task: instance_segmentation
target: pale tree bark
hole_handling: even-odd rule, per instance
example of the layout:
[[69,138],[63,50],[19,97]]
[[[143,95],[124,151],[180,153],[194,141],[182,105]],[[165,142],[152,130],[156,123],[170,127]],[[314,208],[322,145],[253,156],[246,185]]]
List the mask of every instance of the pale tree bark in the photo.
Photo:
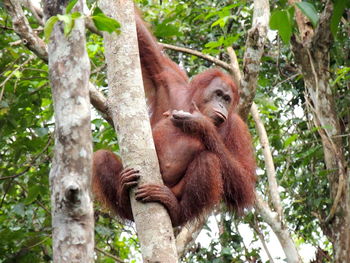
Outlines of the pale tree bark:
[[[92,145],[90,115],[89,91],[88,87],[90,70],[90,65],[85,46],[85,28],[83,19],[76,19],[74,28],[68,36],[64,36],[62,23],[57,23],[53,30],[48,48],[49,60],[49,72],[53,95],[55,118],[55,146],[53,163],[50,173],[50,181],[52,208],[53,245],[53,262],[93,262],[94,248],[94,227],[93,208],[90,190],[92,167]],[[45,1],[46,17],[62,13],[67,2],[61,1]],[[75,9],[81,11],[84,2],[79,0]]]
[[[333,9],[333,4],[330,0],[326,2],[324,10],[320,17],[319,23],[314,31],[310,32],[306,18],[302,15],[296,16],[298,26],[301,36],[295,36],[292,40],[292,48],[296,62],[300,68],[303,74],[306,91],[306,100],[311,111],[315,125],[318,129],[323,146],[325,164],[328,171],[328,178],[330,187],[331,199],[334,201],[327,217],[320,225],[333,244],[334,258],[334,263],[350,262],[350,193],[348,165],[345,160],[344,147],[341,136],[341,131],[334,98],[330,84],[330,48],[332,44],[332,36],[330,30],[330,22]],[[298,1],[289,0],[289,4],[293,4]]]
[[209,216],[208,214],[202,216],[193,222],[188,223],[184,226],[181,229],[181,230],[176,237],[176,243],[177,251],[179,258],[185,256],[188,251],[188,250],[195,242],[195,241],[203,227]]
[[[121,155],[124,166],[132,167],[141,172],[140,185],[148,183],[162,184],[158,161],[153,141],[150,123],[147,111],[139,58],[134,11],[134,5],[132,0],[125,0],[111,1],[105,0],[100,3],[105,14],[115,19],[121,23],[121,34],[104,34],[105,48],[105,53],[107,64],[107,75],[109,87],[108,102],[113,121],[118,135],[118,139],[121,150]],[[135,201],[134,191],[131,191],[131,204],[144,262],[177,262],[177,256],[173,231],[170,218],[163,206],[157,203],[149,203],[145,204]]]
[[242,70],[243,74],[240,85],[240,101],[238,107],[238,112],[241,117],[245,120],[248,115],[255,96],[258,77],[260,70],[260,66],[261,60],[264,50],[264,45],[265,45],[270,15],[269,0],[254,0],[254,9],[252,27],[248,32],[246,43],[246,51],[244,55],[243,65]]

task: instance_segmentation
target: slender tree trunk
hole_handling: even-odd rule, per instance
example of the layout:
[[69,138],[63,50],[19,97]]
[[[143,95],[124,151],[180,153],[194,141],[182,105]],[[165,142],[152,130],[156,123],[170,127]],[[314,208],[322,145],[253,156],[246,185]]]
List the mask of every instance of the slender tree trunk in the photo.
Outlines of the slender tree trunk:
[[259,116],[257,106],[253,103],[251,108],[251,112],[256,125],[257,132],[259,137],[259,140],[263,149],[264,154],[264,158],[266,169],[268,176],[269,187],[270,189],[269,194],[272,204],[273,210],[269,207],[267,203],[263,201],[261,197],[257,196],[257,199],[254,206],[258,213],[263,219],[271,228],[278,238],[282,248],[286,256],[287,263],[301,263],[302,260],[297,249],[290,232],[284,222],[282,206],[277,186],[276,175],[272,155],[269,144],[265,128]]
[[238,107],[238,112],[241,117],[246,121],[248,115],[255,96],[258,77],[259,76],[261,59],[264,51],[264,47],[268,28],[268,24],[270,16],[269,0],[254,0],[254,9],[252,26],[248,33],[246,43],[246,52],[245,50],[243,65],[242,70],[243,74],[240,85],[240,101]]
[[[332,36],[330,30],[330,22],[333,9],[333,5],[331,1],[327,1],[318,25],[314,32],[295,37],[292,42],[292,46],[296,61],[303,72],[306,91],[307,91],[306,98],[312,113],[314,122],[317,127],[322,141],[324,153],[324,158],[326,167],[329,172],[328,177],[330,186],[331,198],[333,203],[328,215],[321,225],[325,233],[330,239],[333,245],[334,255],[334,262],[339,263],[350,262],[350,201],[348,164],[346,163],[343,149],[344,147],[341,136],[341,131],[337,115],[335,102],[330,83],[329,52],[332,42]],[[297,16],[297,21],[300,32],[306,32],[304,19]]]
[[[109,107],[118,136],[124,166],[131,167],[141,171],[140,184],[149,183],[163,184],[153,141],[150,123],[146,107],[138,49],[133,0],[121,0],[111,1],[105,0],[100,3],[102,8],[107,15],[116,19],[121,23],[121,34],[104,34],[109,90]],[[156,203],[143,204],[135,200],[133,191],[131,191],[131,199],[132,209],[141,246],[142,255],[145,262],[177,262],[177,258],[174,235],[170,219],[164,207]]]
[[[94,248],[94,226],[93,209],[90,191],[90,185],[92,169],[92,146],[90,116],[90,106],[88,85],[89,81],[90,66],[85,47],[85,28],[83,19],[77,19],[73,30],[68,36],[64,36],[62,23],[57,23],[52,33],[48,51],[49,57],[49,71],[54,103],[55,117],[55,150],[53,162],[50,174],[50,182],[52,206],[53,249],[54,262],[93,262]],[[67,2],[55,1],[45,1],[45,13],[47,17],[62,13]],[[83,0],[77,2],[78,10],[82,11]]]

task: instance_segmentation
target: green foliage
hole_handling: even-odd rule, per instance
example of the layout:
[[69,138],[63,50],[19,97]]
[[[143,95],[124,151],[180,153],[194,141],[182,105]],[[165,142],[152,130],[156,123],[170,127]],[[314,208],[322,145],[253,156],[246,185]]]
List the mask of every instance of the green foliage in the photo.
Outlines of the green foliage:
[[286,10],[276,10],[271,13],[270,22],[270,28],[273,30],[277,30],[285,44],[288,44],[292,35],[293,27],[294,8],[290,8]]
[[58,14],[57,16],[53,16],[49,18],[45,25],[44,30],[44,34],[45,42],[48,43],[53,29],[55,24],[59,21],[64,22],[64,35],[67,37],[70,33],[74,27],[75,21],[78,18],[82,15],[78,12],[70,13],[77,2],[77,0],[71,0],[68,4],[65,11],[65,14],[63,15]]
[[337,32],[339,27],[339,23],[344,12],[346,7],[348,6],[348,7],[350,6],[349,2],[341,0],[335,0],[334,3],[334,9],[333,14],[331,20],[331,30],[334,37],[338,36],[337,35]]
[[66,8],[65,13],[66,14],[72,13],[71,12],[73,8],[76,4],[78,1],[79,0],[72,0],[67,4]]
[[120,26],[119,22],[114,19],[110,18],[104,14],[103,13],[100,8],[96,7],[94,11],[93,16],[91,17],[97,29],[101,31],[105,31],[109,33],[113,33],[114,32],[118,33],[120,32],[119,30]]
[[[59,15],[50,17],[46,23],[44,28],[44,32],[45,42],[48,43],[53,29],[55,24],[59,21],[64,22],[64,35],[67,37],[70,33],[74,27],[75,20],[81,17],[84,18],[81,13],[78,12],[70,13],[77,2],[77,0],[71,0],[68,4],[64,15]],[[92,16],[91,17],[97,29],[101,31],[105,31],[109,33],[114,33],[112,32],[120,33],[120,26],[119,22],[114,19],[110,18],[103,13],[100,8],[96,7]]]
[[297,4],[296,2],[296,6],[303,12],[305,16],[307,16],[315,28],[317,24],[319,19],[319,16],[314,5],[308,2],[298,2]]

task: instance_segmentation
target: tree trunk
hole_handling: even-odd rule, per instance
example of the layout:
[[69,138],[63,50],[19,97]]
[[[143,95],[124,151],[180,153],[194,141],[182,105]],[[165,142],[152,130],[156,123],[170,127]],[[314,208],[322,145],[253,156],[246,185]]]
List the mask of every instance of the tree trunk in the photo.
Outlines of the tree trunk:
[[[301,36],[299,39],[294,38],[292,42],[292,46],[296,61],[300,67],[304,76],[305,87],[307,92],[307,99],[316,126],[319,127],[319,132],[323,146],[325,163],[326,167],[329,172],[328,176],[330,187],[331,197],[333,204],[327,218],[322,223],[322,228],[333,244],[334,256],[334,262],[339,263],[350,262],[350,207],[349,176],[343,150],[344,147],[341,136],[341,131],[337,115],[335,102],[330,85],[329,52],[332,42],[332,36],[330,30],[330,22],[333,9],[333,5],[331,1],[327,1],[319,23],[314,33]],[[297,17],[297,21],[300,33],[306,31],[301,29],[305,27],[304,21]]]
[[[54,103],[55,117],[55,149],[53,162],[50,174],[50,182],[52,206],[53,252],[54,262],[93,262],[94,248],[94,226],[93,209],[90,191],[90,187],[92,168],[92,147],[89,92],[88,88],[90,68],[89,60],[85,47],[85,28],[83,19],[76,19],[74,28],[68,36],[64,36],[62,23],[57,23],[54,28],[49,45],[49,71]],[[59,1],[45,1],[46,17],[62,13],[66,4]],[[84,0],[80,0],[76,5],[81,12]]]
[[[124,166],[131,167],[141,171],[140,185],[145,183],[162,184],[158,161],[153,141],[150,123],[146,107],[138,49],[133,2],[125,0],[113,1],[104,0],[100,5],[107,15],[116,19],[121,23],[121,34],[104,34],[106,60],[108,65],[107,70],[109,89],[109,107],[118,136]],[[134,191],[131,191],[131,199],[132,209],[141,246],[142,255],[145,262],[177,262],[177,258],[174,235],[170,219],[164,207],[157,203],[143,204],[134,200]]]

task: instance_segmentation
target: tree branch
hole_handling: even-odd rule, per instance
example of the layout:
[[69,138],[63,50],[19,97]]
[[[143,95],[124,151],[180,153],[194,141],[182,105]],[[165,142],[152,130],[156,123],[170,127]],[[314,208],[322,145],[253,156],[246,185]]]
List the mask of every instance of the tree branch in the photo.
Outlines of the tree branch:
[[264,158],[268,180],[269,186],[269,191],[272,203],[275,210],[279,215],[281,222],[283,219],[283,213],[278,186],[276,178],[276,173],[271,152],[267,135],[265,128],[260,118],[257,106],[254,102],[251,108],[251,113],[254,120],[259,139],[261,145],[263,150]]
[[267,31],[270,14],[269,1],[267,0],[254,0],[254,10],[252,28],[249,30],[246,42],[246,51],[244,55],[243,66],[243,77],[241,83],[240,96],[242,100],[239,104],[238,109],[239,114],[243,119],[247,118],[250,108],[255,96],[258,77],[260,69],[261,58],[263,54]]
[[44,17],[43,11],[37,3],[32,0],[21,0],[22,4],[31,11],[31,12],[41,26],[44,26],[43,16]]
[[126,262],[121,259],[101,249],[95,246],[95,251],[97,251],[109,257],[117,262],[122,263]]
[[28,21],[18,0],[4,0],[4,4],[10,15],[12,19],[13,27],[15,31],[20,37],[23,41],[27,48],[36,54],[40,58],[46,62],[48,61],[47,47],[45,43],[33,30],[30,26]]
[[[48,63],[48,59],[47,46],[43,40],[36,34],[30,26],[28,21],[24,14],[23,10],[18,0],[4,0],[5,6],[9,13],[12,18],[12,21],[15,32],[18,34],[22,41],[27,47],[30,50],[38,57],[47,63]],[[111,124],[111,118],[107,110],[106,98],[101,92],[96,89],[92,83],[89,83],[90,94],[92,97],[90,98],[93,106],[102,113],[102,116]]]
[[183,227],[182,228],[180,232],[176,237],[176,244],[178,256],[179,258],[183,257],[186,253],[186,249],[192,246],[198,236],[209,216],[210,215],[203,215],[195,221],[193,222],[188,223]]
[[185,53],[196,56],[200,58],[204,59],[215,64],[220,67],[221,67],[226,70],[231,72],[232,69],[230,65],[227,63],[209,55],[204,54],[201,52],[187,48],[175,46],[176,45],[167,44],[159,42],[158,44],[167,49],[169,49],[180,52]]
[[279,219],[278,213],[271,211],[271,210],[266,202],[263,201],[260,196],[257,196],[256,201],[254,206],[257,211],[259,215],[261,215],[263,219],[272,229],[278,238],[286,256],[288,263],[302,263],[302,260],[288,231]]

